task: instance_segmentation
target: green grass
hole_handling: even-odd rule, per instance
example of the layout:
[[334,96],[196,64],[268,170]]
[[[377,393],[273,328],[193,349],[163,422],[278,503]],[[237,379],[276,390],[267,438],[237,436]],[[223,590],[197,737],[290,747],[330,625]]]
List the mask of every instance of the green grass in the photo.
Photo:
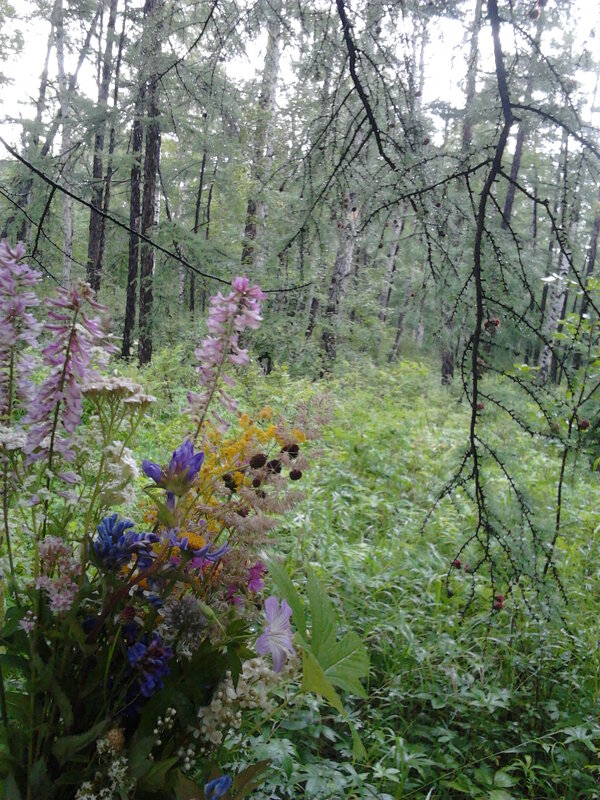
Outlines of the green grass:
[[[475,574],[450,569],[451,597],[446,590],[447,575],[457,551],[473,530],[476,516],[467,494],[458,492],[440,502],[423,528],[428,512],[455,471],[466,447],[470,407],[460,399],[459,388],[443,389],[427,364],[403,362],[392,370],[343,370],[326,385],[335,411],[315,452],[315,467],[307,476],[307,498],[275,534],[300,585],[303,579],[302,565],[310,562],[326,585],[341,615],[367,642],[372,663],[368,700],[347,699],[348,708],[368,750],[367,763],[352,763],[349,730],[324,704],[305,699],[262,727],[232,740],[230,757],[233,765],[265,757],[271,762],[266,786],[255,794],[256,798],[490,798],[599,798],[598,766],[599,635],[598,631],[600,562],[596,532],[600,485],[583,455],[568,470],[563,511],[564,531],[558,543],[557,561],[568,602],[565,606],[555,581],[536,587],[523,580],[522,591],[508,584],[498,548],[494,588],[486,564]],[[481,415],[482,431],[517,480],[543,538],[551,539],[560,453],[554,440],[518,432],[504,413],[490,406]],[[486,495],[491,508],[510,529],[515,555],[529,565],[534,554],[526,536],[520,535],[518,504],[501,471],[488,458],[484,465]],[[250,374],[243,388],[245,403],[260,405],[266,400],[284,409],[324,388],[281,372],[265,380]],[[161,412],[141,447],[159,448],[179,430],[180,422],[172,414]],[[493,589],[508,596],[503,610],[492,612]],[[493,389],[514,404],[510,385],[495,385]],[[519,413],[535,421],[535,409],[521,404]],[[468,560],[474,553],[468,548],[461,558]]]

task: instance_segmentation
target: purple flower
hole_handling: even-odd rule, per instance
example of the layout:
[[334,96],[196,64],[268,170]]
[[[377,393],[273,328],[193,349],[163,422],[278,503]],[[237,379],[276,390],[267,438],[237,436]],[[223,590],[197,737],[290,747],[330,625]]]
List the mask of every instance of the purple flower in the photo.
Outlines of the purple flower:
[[213,779],[205,784],[204,789],[206,800],[219,800],[225,796],[229,790],[232,784],[232,780],[230,776],[221,776],[221,777]]
[[295,653],[292,643],[292,634],[290,626],[291,608],[285,600],[280,601],[274,596],[270,596],[265,603],[265,607],[268,623],[263,634],[257,640],[256,650],[261,655],[265,655],[270,652],[273,658],[274,670],[279,673],[282,669],[287,656]]
[[155,692],[163,688],[163,678],[171,672],[167,662],[173,657],[172,649],[164,645],[158,634],[154,633],[149,643],[147,636],[128,648],[128,659],[130,667],[137,672],[137,682],[142,695],[147,698],[151,697]]
[[185,494],[198,475],[204,459],[204,453],[200,451],[194,453],[194,445],[190,440],[186,440],[173,453],[168,468],[164,468],[154,462],[144,459],[142,463],[142,468],[145,474],[159,486],[167,491],[167,504],[170,509],[174,508],[174,498]]
[[225,599],[231,604],[235,606],[241,605],[245,602],[242,597],[238,592],[238,586],[234,583],[230,583],[227,588]]
[[259,592],[263,590],[264,586],[264,581],[262,576],[266,573],[266,567],[263,563],[259,561],[254,566],[249,569],[249,574],[247,587],[249,592]]

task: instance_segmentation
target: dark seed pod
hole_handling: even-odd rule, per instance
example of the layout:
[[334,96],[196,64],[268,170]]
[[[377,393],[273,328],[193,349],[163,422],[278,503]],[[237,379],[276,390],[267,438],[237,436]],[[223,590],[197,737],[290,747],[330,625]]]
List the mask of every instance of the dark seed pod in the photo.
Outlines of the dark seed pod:
[[262,489],[258,489],[256,492],[256,496],[262,499],[263,499],[266,497],[266,493]]
[[267,462],[267,456],[263,453],[257,453],[250,458],[249,463],[252,469],[259,469],[263,467]]
[[237,490],[237,484],[235,478],[230,474],[228,473],[224,475],[223,474],[222,478],[226,488],[233,492]]
[[237,510],[238,515],[242,517],[243,518],[247,517],[249,513],[249,511],[248,507],[243,507]]
[[291,459],[295,459],[299,453],[299,445],[296,443],[291,443],[286,445],[282,449],[282,451],[288,453]]
[[267,469],[272,473],[280,473],[282,468],[281,461],[278,459],[273,459],[267,463]]
[[257,477],[255,477],[252,482],[252,486],[255,488],[257,488],[261,486],[262,482],[261,478]]
[[291,480],[296,481],[302,478],[302,471],[298,469],[295,469],[290,471],[289,476]]

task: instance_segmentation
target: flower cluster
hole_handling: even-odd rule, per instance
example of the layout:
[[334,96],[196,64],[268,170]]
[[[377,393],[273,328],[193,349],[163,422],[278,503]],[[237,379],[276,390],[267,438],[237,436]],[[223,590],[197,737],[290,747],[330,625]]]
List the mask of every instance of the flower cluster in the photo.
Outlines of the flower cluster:
[[[60,291],[45,301],[46,319],[42,326],[35,318],[37,274],[20,262],[25,251],[0,243],[0,463],[6,514],[0,541],[7,549],[12,597],[0,631],[7,665],[16,664],[19,674],[8,674],[18,715],[9,716],[6,764],[16,765],[11,778],[20,796],[32,796],[30,754],[44,764],[44,779],[56,798],[91,800],[151,794],[164,797],[183,781],[197,781],[198,793],[212,800],[226,797],[234,785],[231,775],[214,776],[207,763],[231,728],[239,728],[244,710],[273,710],[272,692],[296,669],[288,603],[272,596],[262,605],[267,569],[263,553],[272,544],[268,533],[301,496],[296,484],[308,467],[302,429],[279,418],[266,406],[255,417],[238,413],[229,372],[246,364],[250,356],[240,343],[240,333],[259,327],[262,291],[243,277],[233,280],[231,293],[212,298],[208,322],[209,333],[195,353],[199,363],[199,391],[188,393],[194,426],[166,460],[143,458],[141,468],[148,481],[139,500],[136,483],[139,471],[132,439],[156,399],[129,378],[101,373],[108,360],[96,351],[106,346],[105,324],[91,313],[103,311],[86,284]],[[28,368],[29,350],[40,354],[38,383],[18,384]],[[231,427],[218,413],[206,414],[212,401],[226,409]],[[18,559],[13,558],[12,535],[19,537]]]
[[76,579],[78,578],[81,572],[81,563],[73,557],[71,548],[60,538],[53,536],[48,536],[39,544],[39,550],[41,566],[41,574],[36,581],[36,587],[45,591],[48,597],[50,610],[55,613],[68,611],[72,606],[79,587]]
[[[223,383],[233,386],[233,379],[224,373],[226,362],[238,366],[242,366],[248,363],[248,351],[240,347],[239,334],[247,329],[256,329],[261,325],[260,302],[265,296],[259,286],[250,284],[246,277],[238,277],[232,280],[232,291],[225,296],[220,293],[211,298],[207,324],[209,333],[195,352],[200,380],[204,388],[201,392],[188,394],[189,408],[200,425],[213,398],[217,399],[226,410],[234,413],[237,409],[237,403],[228,391],[223,387]],[[226,421],[218,414],[214,414],[215,418],[220,428],[226,428]]]
[[[75,457],[72,438],[81,420],[82,412],[82,387],[93,372],[91,365],[91,350],[105,339],[104,329],[99,319],[89,317],[86,313],[86,306],[103,311],[107,310],[95,301],[90,288],[85,284],[68,290],[60,289],[55,297],[46,299],[47,315],[44,330],[51,338],[42,351],[43,361],[50,373],[33,394],[24,423],[29,425],[27,452],[32,460],[42,459],[49,453],[58,452],[65,460],[72,461]],[[58,422],[66,435],[59,435]]]

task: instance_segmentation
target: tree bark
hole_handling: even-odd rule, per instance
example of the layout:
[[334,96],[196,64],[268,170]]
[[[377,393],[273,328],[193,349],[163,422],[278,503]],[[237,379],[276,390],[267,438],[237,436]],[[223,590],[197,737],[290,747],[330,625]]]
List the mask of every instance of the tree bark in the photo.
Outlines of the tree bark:
[[270,125],[274,108],[279,67],[281,24],[280,18],[281,0],[275,0],[271,4],[271,11],[267,25],[268,37],[258,108],[258,117],[254,137],[254,152],[251,173],[251,186],[248,199],[241,262],[248,272],[258,272],[264,263],[266,255],[261,235],[268,209],[266,203],[260,197],[264,191],[266,158],[270,155]]
[[[67,178],[69,171],[68,166],[71,159],[71,138],[70,97],[65,70],[64,33],[64,9],[62,0],[58,0],[55,7],[55,38],[56,50],[62,137],[61,138],[61,160],[63,164],[62,174]],[[61,280],[63,286],[70,287],[72,280],[73,221],[73,198],[62,192],[62,212],[63,254]]]
[[465,114],[462,133],[462,147],[463,155],[466,155],[472,143],[472,106],[476,90],[476,79],[479,50],[478,39],[481,25],[483,0],[476,0],[475,12],[473,26],[470,43],[469,58],[467,68],[467,83],[465,103]]
[[[146,0],[145,10],[146,18],[152,27],[152,60],[154,72],[150,76],[146,93],[147,115],[145,142],[143,198],[141,220],[141,229],[144,236],[151,238],[157,225],[157,178],[160,160],[161,143],[159,113],[157,102],[159,75],[158,68],[161,45],[161,23],[160,18],[163,0]],[[141,246],[140,259],[139,326],[138,361],[141,366],[151,362],[153,345],[153,281],[155,265],[155,252],[153,246],[144,241]]]
[[355,199],[352,192],[348,192],[345,199],[346,212],[345,217],[345,224],[342,225],[337,253],[332,273],[325,313],[324,327],[322,337],[322,348],[326,361],[331,365],[335,361],[337,354],[337,326],[339,313],[346,291],[347,282],[352,270],[353,256],[356,238],[356,228],[358,220],[358,209],[354,205]]
[[106,38],[102,66],[102,73],[98,88],[97,112],[101,115],[96,125],[94,140],[94,148],[92,172],[92,185],[91,202],[93,207],[90,212],[87,263],[87,280],[94,291],[98,292],[100,287],[102,265],[99,258],[102,217],[99,211],[103,205],[103,197],[104,187],[103,183],[104,173],[103,161],[105,136],[108,116],[108,100],[112,70],[112,56],[118,5],[118,0],[110,0],[109,14],[106,30]]
[[131,146],[132,162],[130,181],[129,249],[125,315],[122,348],[122,357],[126,359],[130,357],[133,332],[135,325],[135,316],[139,262],[139,238],[137,234],[139,230],[141,211],[141,166],[143,146],[143,125],[142,120],[145,101],[145,85],[141,84],[135,106]]

